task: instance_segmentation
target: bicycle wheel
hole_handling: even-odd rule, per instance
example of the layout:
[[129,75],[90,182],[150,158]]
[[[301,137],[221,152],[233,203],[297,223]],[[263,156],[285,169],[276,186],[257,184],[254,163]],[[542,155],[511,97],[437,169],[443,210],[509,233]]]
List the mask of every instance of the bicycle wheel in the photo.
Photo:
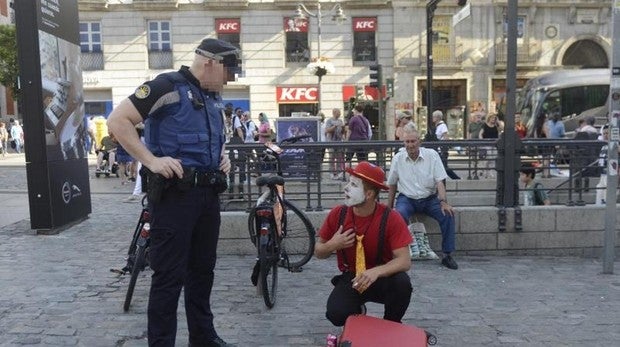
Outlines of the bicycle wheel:
[[278,254],[275,246],[276,242],[269,241],[268,245],[261,245],[260,252],[260,269],[259,276],[261,283],[261,288],[265,304],[268,308],[272,308],[275,305],[278,279]]
[[248,228],[250,239],[253,245],[256,246],[256,230],[255,219],[256,207],[254,207],[250,210],[248,218]]
[[146,258],[146,247],[138,245],[136,251],[135,260],[133,266],[131,270],[131,275],[129,283],[123,308],[125,312],[128,312],[137,280],[139,274],[142,270],[144,266]]
[[282,252],[288,259],[290,269],[297,270],[311,259],[314,251],[315,241],[315,230],[312,224],[305,215],[305,214],[289,201],[285,199],[282,201],[286,211],[286,217],[283,224],[284,236],[281,242]]

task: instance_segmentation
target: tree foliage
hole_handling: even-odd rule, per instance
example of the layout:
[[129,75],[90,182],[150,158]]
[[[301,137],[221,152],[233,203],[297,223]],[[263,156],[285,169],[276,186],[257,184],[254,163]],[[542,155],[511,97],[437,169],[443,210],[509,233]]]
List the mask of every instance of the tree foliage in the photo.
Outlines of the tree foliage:
[[17,84],[17,79],[19,74],[19,70],[17,52],[17,48],[16,29],[14,25],[0,25],[0,83],[8,88],[10,88],[13,94],[13,97],[17,99],[19,92]]

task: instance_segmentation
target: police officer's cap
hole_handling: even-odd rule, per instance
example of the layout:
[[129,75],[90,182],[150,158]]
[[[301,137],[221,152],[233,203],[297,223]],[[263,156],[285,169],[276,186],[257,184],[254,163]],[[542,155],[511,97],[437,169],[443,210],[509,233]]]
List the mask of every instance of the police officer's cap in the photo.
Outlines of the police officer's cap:
[[240,52],[238,48],[228,42],[222,40],[211,38],[206,38],[201,41],[200,45],[196,48],[195,53],[207,58],[216,60],[222,63],[226,67],[238,67],[238,57]]

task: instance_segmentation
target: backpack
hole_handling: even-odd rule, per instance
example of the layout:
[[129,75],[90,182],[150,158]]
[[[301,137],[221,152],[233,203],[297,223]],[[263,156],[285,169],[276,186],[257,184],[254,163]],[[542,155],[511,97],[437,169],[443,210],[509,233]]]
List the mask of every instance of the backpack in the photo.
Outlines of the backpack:
[[[380,223],[380,227],[378,241],[378,250],[376,259],[375,263],[378,265],[383,264],[382,257],[383,253],[383,249],[385,238],[385,231],[388,219],[391,209],[387,206],[382,215]],[[339,221],[338,226],[343,225],[345,219],[349,208],[345,205],[341,205],[339,213]],[[343,261],[346,268],[349,268],[349,265],[347,264],[345,255],[343,250],[340,250]]]
[[541,189],[543,189],[544,188],[542,184],[539,182],[537,182],[534,186],[534,205],[544,205],[544,200],[542,196]]

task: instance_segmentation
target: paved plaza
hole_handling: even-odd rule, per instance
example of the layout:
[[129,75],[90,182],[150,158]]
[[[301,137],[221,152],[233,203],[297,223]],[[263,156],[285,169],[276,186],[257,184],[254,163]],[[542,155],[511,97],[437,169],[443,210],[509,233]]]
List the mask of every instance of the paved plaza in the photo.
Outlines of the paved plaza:
[[[130,313],[121,310],[129,277],[111,273],[110,268],[121,268],[140,208],[138,203],[121,203],[132,187],[121,186],[118,179],[92,178],[91,183],[93,212],[88,219],[55,235],[36,235],[30,228],[23,158],[0,159],[0,200],[2,204],[0,235],[0,346],[40,345],[45,346],[146,346],[146,311],[150,271],[145,272],[138,281]],[[405,321],[428,330],[438,337],[438,346],[605,346],[618,345],[620,336],[620,262],[615,263],[615,275],[602,275],[602,263],[597,259],[561,257],[512,257],[505,256],[465,257],[456,255],[461,269],[454,271],[445,269],[436,261],[415,262],[411,271],[414,293]],[[277,305],[268,310],[248,279],[255,259],[251,257],[220,254],[216,271],[216,281],[212,298],[218,332],[226,340],[241,346],[324,346],[326,334],[340,332],[324,318],[325,303],[331,289],[330,279],[335,273],[335,259],[312,260],[300,274],[281,271]],[[187,346],[186,323],[181,303],[179,311],[179,330],[176,345]],[[381,306],[370,304],[369,315],[382,315]]]

